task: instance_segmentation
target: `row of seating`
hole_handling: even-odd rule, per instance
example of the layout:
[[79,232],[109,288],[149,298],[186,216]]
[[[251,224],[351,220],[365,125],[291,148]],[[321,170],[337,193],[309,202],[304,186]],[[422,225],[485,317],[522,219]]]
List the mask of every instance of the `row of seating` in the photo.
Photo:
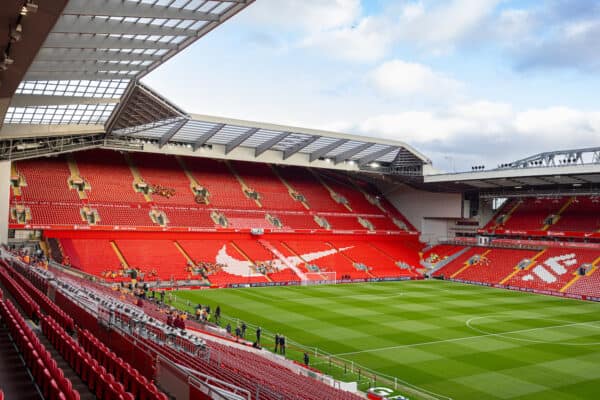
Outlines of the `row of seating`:
[[[278,282],[299,280],[294,271],[289,268],[289,260],[305,272],[314,272],[306,264],[318,265],[322,271],[336,272],[338,276],[349,275],[354,279],[363,279],[375,277],[411,277],[419,275],[416,271],[419,265],[418,251],[407,240],[402,242],[377,240],[367,243],[340,239],[328,242],[316,240],[269,241],[274,252],[253,239],[163,240],[118,239],[113,242],[130,267],[144,273],[144,280],[179,280],[202,279],[201,275],[186,271],[190,260],[195,264],[206,262],[214,264],[221,263],[230,267],[220,271],[209,271],[208,281],[217,286],[239,283]],[[108,239],[61,239],[62,246],[72,265],[94,275],[105,276],[107,271],[116,272],[122,270],[122,263]],[[278,271],[268,271],[267,276],[257,276],[251,265],[275,266]],[[355,264],[365,264],[369,271],[357,269]],[[279,258],[284,256],[288,261]]]
[[496,215],[484,228],[489,231],[497,229],[539,231],[544,230],[568,232],[595,232],[600,230],[600,198],[596,196],[576,196],[574,197],[537,197],[509,200],[501,207]]
[[588,296],[596,297],[600,297],[600,268],[597,266],[587,274],[579,279],[566,290],[567,293]]
[[[209,348],[208,357],[199,357],[181,350],[181,342],[174,349],[165,343],[161,344],[135,335],[135,348],[147,354],[161,354],[173,361],[247,390],[265,400],[315,400],[325,398],[335,400],[359,400],[359,396],[336,389],[310,378],[298,374],[257,354],[211,341],[206,341]],[[76,373],[81,374],[83,382],[88,382],[84,364],[80,361],[80,365],[70,360],[80,358],[78,354],[88,355],[98,360],[97,371],[112,374],[117,381],[125,383],[124,389],[136,395],[137,399],[153,399],[166,400],[165,396],[159,393],[157,397],[152,397],[149,393],[143,394],[144,387],[151,394],[157,395],[153,385],[131,370],[126,363],[119,358],[94,336],[88,329],[78,329],[79,350],[75,351],[69,350],[68,344],[75,342],[51,317],[45,317],[41,327],[64,357],[72,365]],[[61,300],[64,296],[57,291],[57,302],[76,316],[78,321],[87,321],[86,317],[77,312]],[[86,288],[93,283],[81,282]],[[93,374],[94,368],[88,369],[87,374]],[[107,295],[114,296],[114,292],[106,291]],[[166,317],[162,313],[158,319]],[[136,394],[134,387],[140,388]],[[97,391],[96,386],[91,389]]]
[[12,265],[15,270],[23,276],[32,284],[43,293],[48,293],[48,282],[46,277],[41,274],[34,272],[34,269],[24,267],[16,263]]
[[162,346],[143,338],[139,338],[139,343],[144,344],[149,350],[162,355],[187,367],[212,376],[223,381],[245,389],[254,394],[260,399],[271,400],[319,400],[323,399],[338,400],[357,400],[361,397],[351,393],[338,390],[316,380],[302,376],[259,355],[239,349],[209,341],[206,342],[210,350],[210,358],[198,357],[193,357],[185,353],[179,352],[167,346]]
[[31,297],[40,307],[45,313],[51,316],[60,323],[63,328],[70,332],[74,332],[74,320],[62,310],[53,302],[28,279],[19,273],[13,268],[8,267],[4,262],[0,262],[0,268],[2,268],[9,273],[12,277]]
[[[0,280],[3,286],[8,289],[12,296],[19,304],[27,316],[33,320],[37,320],[41,316],[40,307],[31,297],[10,275],[4,268],[0,268]],[[2,265],[4,261],[0,261],[0,265]]]
[[[151,207],[164,209],[171,226],[216,227],[209,214],[214,208],[223,211],[230,220],[233,228],[263,227],[272,228],[263,215],[267,211],[280,218],[284,227],[299,229],[319,229],[311,213],[344,213],[344,216],[330,216],[332,229],[366,229],[356,221],[359,214],[370,215],[377,230],[401,230],[392,222],[392,217],[407,221],[382,198],[379,207],[370,203],[364,193],[368,193],[374,200],[378,195],[376,188],[364,186],[359,189],[348,178],[341,176],[335,179],[325,176],[319,178],[306,168],[273,166],[266,164],[235,162],[193,157],[177,159],[173,156],[133,153],[124,155],[114,151],[87,151],[73,155],[75,162],[70,171],[67,158],[61,157],[20,161],[14,164],[18,174],[25,178],[26,185],[20,187],[21,196],[12,192],[11,205],[20,204],[30,208],[33,224],[56,225],[86,224],[80,214],[81,206],[88,205],[97,210],[100,217],[98,225],[154,226],[148,213]],[[143,181],[150,187],[173,189],[166,195],[150,191],[146,197],[133,186],[134,180]],[[68,182],[77,169],[86,183],[81,199]],[[208,205],[197,202],[192,188],[196,184],[208,190]],[[293,201],[290,191],[303,196],[308,209],[299,201]],[[243,192],[249,188],[259,195],[256,201]],[[295,214],[289,214],[289,220],[286,212],[302,213],[303,221],[299,223]],[[260,210],[261,214],[243,215],[239,213]],[[339,199],[334,199],[335,195],[346,199],[347,208]]]
[[[556,248],[552,247],[536,250],[473,247],[451,262],[435,272],[433,276],[444,276],[444,277],[491,284],[501,284],[515,287],[550,291],[592,296],[600,296],[600,274],[597,270],[600,263],[600,250],[565,247]],[[586,267],[588,272],[584,276],[579,276],[579,267]]]
[[[570,248],[547,248],[535,261],[530,267],[525,270],[520,271],[509,280],[505,284],[524,287],[547,290],[559,291],[574,278],[578,268],[585,264],[592,264],[596,259],[600,257],[600,250],[594,250]],[[600,286],[597,291],[600,295]]]
[[107,373],[111,374],[115,377],[116,381],[122,383],[125,390],[133,394],[134,398],[153,400],[162,400],[166,399],[166,395],[160,392],[153,382],[149,381],[136,369],[119,357],[95,336],[90,331],[83,329],[79,329],[77,337],[81,347],[90,354],[94,359],[98,360],[99,364],[106,369]]
[[102,400],[135,400],[133,394],[125,391],[123,384],[117,381],[113,375],[109,373],[88,353],[49,316],[44,316],[41,321],[41,326],[42,332],[63,358],[88,386],[89,390],[96,395],[97,399]]
[[40,388],[45,399],[54,400],[79,400],[80,396],[77,390],[73,389],[71,381],[64,376],[64,372],[58,367],[57,363],[45,347],[41,343],[39,339],[31,329],[13,304],[8,300],[0,300],[0,315],[3,321],[7,326],[11,335],[12,339],[23,356],[26,365],[29,369],[36,383]]

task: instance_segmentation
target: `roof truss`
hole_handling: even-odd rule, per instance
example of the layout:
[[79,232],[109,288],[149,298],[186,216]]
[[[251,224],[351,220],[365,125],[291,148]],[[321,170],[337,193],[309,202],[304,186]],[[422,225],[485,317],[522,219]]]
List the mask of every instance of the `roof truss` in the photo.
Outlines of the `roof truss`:
[[283,132],[278,135],[260,145],[256,147],[255,152],[255,157],[259,156],[292,134],[291,132]]
[[320,148],[310,153],[309,159],[311,163],[312,162],[316,160],[325,155],[333,150],[349,141],[348,139],[339,139],[330,144]]

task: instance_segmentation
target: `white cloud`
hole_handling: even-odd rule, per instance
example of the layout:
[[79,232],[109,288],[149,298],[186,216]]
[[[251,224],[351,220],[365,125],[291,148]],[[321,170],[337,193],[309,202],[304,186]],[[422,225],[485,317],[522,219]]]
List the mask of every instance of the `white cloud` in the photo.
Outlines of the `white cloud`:
[[370,62],[382,59],[397,44],[418,45],[436,54],[452,49],[456,44],[474,32],[493,11],[500,0],[454,0],[437,2],[413,1],[404,1],[387,5],[384,11],[376,15],[364,15],[360,0],[262,0],[257,2],[245,12],[244,18],[261,28],[274,27],[285,32],[296,32],[300,36],[292,41],[306,48],[315,48],[332,57],[351,61]]
[[469,162],[481,163],[485,160],[491,167],[496,163],[512,161],[517,158],[545,151],[565,149],[596,145],[600,135],[600,111],[583,111],[565,107],[552,107],[517,111],[507,104],[481,101],[463,104],[441,111],[409,111],[392,114],[376,115],[364,121],[358,128],[366,134],[404,141],[414,145],[426,154],[451,155]]
[[361,0],[261,0],[256,2],[243,13],[248,18],[253,22],[263,26],[273,26],[286,29],[295,28],[311,31],[329,29],[350,24],[360,16],[361,10]]
[[501,12],[497,20],[493,25],[493,30],[496,36],[510,46],[516,45],[525,38],[529,37],[533,28],[537,24],[535,16],[528,10],[516,9],[508,9]]
[[600,20],[585,20],[583,21],[577,21],[567,24],[564,28],[564,32],[566,37],[572,39],[576,39],[583,36],[588,35],[600,26]]
[[385,19],[370,16],[361,19],[355,26],[346,26],[328,30],[318,31],[309,35],[301,41],[302,46],[318,48],[325,52],[325,53],[334,57],[354,61],[371,61],[379,59],[386,55],[391,45],[393,40],[390,29]]
[[446,50],[454,47],[456,43],[481,26],[484,20],[490,16],[500,0],[453,0],[444,2],[437,6],[427,7],[421,1],[415,5],[403,6],[397,32],[398,38],[409,43],[416,42],[437,52]]
[[462,87],[461,83],[442,74],[436,72],[427,66],[422,64],[405,62],[401,60],[393,60],[384,63],[369,73],[369,80],[380,93],[386,96],[393,97],[401,97],[419,95],[425,97],[439,97],[454,96]]
[[590,132],[595,132],[600,136],[598,115],[594,113],[589,113],[565,107],[552,107],[550,108],[529,110],[518,114],[515,119],[515,125],[518,131],[530,135],[543,135],[544,137],[557,138],[565,134],[572,135],[585,135]]
[[375,136],[383,136],[390,139],[401,140],[410,143],[420,143],[435,140],[443,140],[460,133],[468,130],[472,122],[468,120],[453,116],[445,115],[437,115],[428,111],[408,111],[395,114],[387,114],[375,116],[368,119],[360,125],[360,130]]

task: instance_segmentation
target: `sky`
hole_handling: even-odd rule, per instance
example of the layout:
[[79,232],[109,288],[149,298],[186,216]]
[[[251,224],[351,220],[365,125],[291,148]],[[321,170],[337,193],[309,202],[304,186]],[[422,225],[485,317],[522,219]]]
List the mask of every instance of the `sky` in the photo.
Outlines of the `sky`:
[[600,0],[257,0],[253,4],[150,74],[144,81],[188,112],[284,124],[399,140],[408,143],[432,159],[434,167],[447,171],[465,171],[478,164],[490,168],[544,151],[600,146]]

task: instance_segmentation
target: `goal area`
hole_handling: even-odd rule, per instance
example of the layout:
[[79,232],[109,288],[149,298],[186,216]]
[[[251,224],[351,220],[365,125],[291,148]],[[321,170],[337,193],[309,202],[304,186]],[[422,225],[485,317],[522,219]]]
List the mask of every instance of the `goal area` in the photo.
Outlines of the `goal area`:
[[302,285],[308,285],[329,284],[333,284],[337,282],[337,273],[334,271],[329,271],[325,272],[304,272],[304,279],[301,280]]

